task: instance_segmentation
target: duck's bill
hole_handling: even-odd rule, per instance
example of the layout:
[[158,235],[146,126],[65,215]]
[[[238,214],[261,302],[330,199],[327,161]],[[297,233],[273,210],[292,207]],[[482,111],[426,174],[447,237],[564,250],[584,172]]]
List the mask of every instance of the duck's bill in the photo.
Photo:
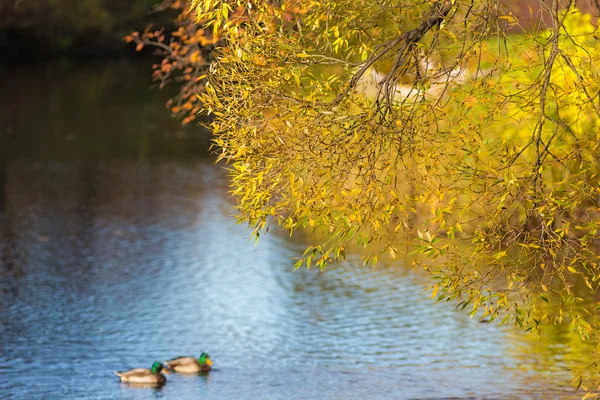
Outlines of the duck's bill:
[[171,373],[167,367],[166,367],[162,369],[162,373],[163,372],[168,375],[172,374]]
[[209,358],[208,360],[207,358],[206,363],[208,366],[212,366],[213,363],[212,362]]

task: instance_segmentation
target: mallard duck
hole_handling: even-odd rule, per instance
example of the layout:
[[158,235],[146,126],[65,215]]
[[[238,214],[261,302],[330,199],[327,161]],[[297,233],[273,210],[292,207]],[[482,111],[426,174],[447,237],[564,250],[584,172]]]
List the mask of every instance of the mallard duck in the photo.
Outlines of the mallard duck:
[[212,362],[208,354],[202,353],[199,358],[189,357],[180,357],[169,360],[164,362],[168,368],[176,372],[185,373],[189,373],[206,372],[211,370]]
[[136,383],[153,384],[162,384],[166,383],[166,378],[161,372],[169,373],[164,367],[162,363],[158,362],[153,362],[151,369],[141,368],[137,368],[126,371],[120,372],[115,371],[114,373],[119,376],[122,382]]

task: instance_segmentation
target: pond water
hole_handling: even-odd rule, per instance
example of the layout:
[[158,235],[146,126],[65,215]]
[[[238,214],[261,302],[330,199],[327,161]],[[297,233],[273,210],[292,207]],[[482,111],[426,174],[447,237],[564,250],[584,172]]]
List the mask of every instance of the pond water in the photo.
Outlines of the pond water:
[[[215,164],[207,151],[209,135],[198,128],[182,129],[163,106],[169,93],[150,89],[148,60],[116,61],[75,65],[65,62],[1,72],[0,106],[0,399],[149,399],[302,399],[575,398],[566,361],[568,332],[558,333],[547,346],[513,330],[471,320],[449,303],[433,305],[426,290],[426,278],[397,262],[370,269],[355,262],[331,266],[323,273],[316,270],[293,270],[293,258],[304,250],[304,238],[269,232],[257,245],[248,240],[249,229],[235,224],[224,168]],[[119,383],[112,371],[149,366],[155,361],[182,355],[198,355],[205,350],[213,358],[215,370],[203,376],[170,375],[163,388],[138,388]]]

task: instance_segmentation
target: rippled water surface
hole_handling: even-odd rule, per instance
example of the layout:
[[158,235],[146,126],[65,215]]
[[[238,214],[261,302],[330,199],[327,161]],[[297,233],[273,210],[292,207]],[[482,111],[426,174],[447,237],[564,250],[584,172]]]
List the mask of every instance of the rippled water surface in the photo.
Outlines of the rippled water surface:
[[[326,272],[294,270],[290,259],[303,251],[303,239],[270,232],[255,247],[246,228],[235,224],[224,171],[207,155],[207,134],[197,129],[181,129],[162,106],[168,93],[148,90],[148,64],[117,61],[107,65],[89,64],[75,66],[58,62],[49,66],[3,72],[0,102],[0,398],[137,399],[309,399],[566,398],[573,396],[560,351],[549,351],[512,331],[470,320],[450,304],[433,305],[427,292],[425,278],[398,263],[371,269],[352,262],[330,267]],[[160,389],[134,388],[120,383],[111,371],[150,365],[154,361],[181,355],[197,355],[204,350],[210,354],[216,369],[205,376],[169,376],[167,385]]]

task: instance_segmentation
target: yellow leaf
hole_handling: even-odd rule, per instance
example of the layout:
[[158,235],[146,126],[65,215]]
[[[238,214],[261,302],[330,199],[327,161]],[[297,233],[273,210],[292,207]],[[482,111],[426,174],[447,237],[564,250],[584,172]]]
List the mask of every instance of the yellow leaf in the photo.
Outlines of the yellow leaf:
[[390,246],[388,249],[388,251],[393,259],[395,259],[397,251],[396,253],[396,250],[392,247]]
[[431,296],[431,299],[434,299],[436,296],[438,292],[438,285],[434,285]]

